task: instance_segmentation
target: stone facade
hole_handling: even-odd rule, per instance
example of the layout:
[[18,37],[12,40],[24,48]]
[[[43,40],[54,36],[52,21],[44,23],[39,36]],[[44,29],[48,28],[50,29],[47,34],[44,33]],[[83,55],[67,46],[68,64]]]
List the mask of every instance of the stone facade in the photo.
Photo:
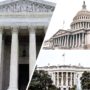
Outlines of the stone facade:
[[0,90],[25,90],[31,75],[34,69],[35,61],[36,63],[36,58],[40,49],[45,33],[52,15],[55,7],[55,4],[53,3],[41,0],[8,0],[0,3]]
[[83,67],[79,65],[79,66],[64,65],[60,65],[62,66],[50,66],[38,67],[37,70],[44,70],[48,72],[48,73],[51,77],[54,85],[60,89],[58,90],[71,90],[72,87],[76,86],[76,90],[83,90],[81,88],[80,77],[81,77],[83,72],[85,71],[90,72],[90,68],[88,67]]
[[[53,35],[50,39],[50,40],[48,40],[49,42],[52,38],[52,42],[49,44],[51,44],[50,47],[47,48],[58,49],[90,49],[90,10],[89,12],[86,8],[85,2],[83,2],[82,9],[83,10],[79,11],[73,19],[73,21],[70,26],[71,26],[71,29],[65,30],[61,29]],[[45,45],[44,43],[43,48]]]

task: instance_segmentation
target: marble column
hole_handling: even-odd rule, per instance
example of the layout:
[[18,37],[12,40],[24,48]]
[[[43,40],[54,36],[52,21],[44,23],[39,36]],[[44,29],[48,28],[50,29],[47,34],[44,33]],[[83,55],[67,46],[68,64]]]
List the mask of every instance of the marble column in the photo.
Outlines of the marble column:
[[61,72],[62,76],[61,81],[62,83],[61,84],[63,87],[63,72]]
[[83,29],[84,27],[84,21],[83,23]]
[[53,39],[53,45],[55,45],[55,39]]
[[77,47],[78,43],[77,37],[78,38],[76,33],[76,42],[75,47]]
[[87,26],[87,23],[84,23],[86,29]]
[[61,48],[63,45],[63,37],[61,37]]
[[55,38],[56,42],[56,46],[57,44],[57,38]]
[[89,22],[88,24],[88,29],[89,27]]
[[79,34],[79,45],[78,45],[80,48],[81,44],[81,36],[80,35],[82,34]]
[[68,72],[66,72],[66,85],[68,88]]
[[10,77],[9,86],[8,90],[18,90],[18,31],[16,27],[14,27],[12,31],[12,35],[11,46],[11,55],[10,68]]
[[76,24],[76,30],[77,28],[77,22]]
[[74,85],[76,85],[76,76],[77,78],[75,71],[74,73]]
[[32,74],[34,69],[34,68],[36,60],[36,34],[35,29],[36,28],[33,27],[29,28],[29,79]]
[[82,26],[81,21],[80,23],[80,29]]
[[3,44],[2,40],[3,42],[2,38],[3,32],[1,27],[0,29],[0,90],[2,90],[2,81],[3,75],[2,77],[3,69],[3,65],[2,54],[3,52],[2,51],[2,46],[3,48],[2,44]]
[[69,35],[67,35],[67,48],[69,48],[69,43],[70,45],[69,40]]
[[46,35],[47,29],[48,27],[46,25],[44,28],[44,32]]
[[60,36],[59,43],[60,48],[61,46],[61,38]]
[[57,45],[57,39],[55,37],[55,45]]
[[54,41],[54,47],[55,45],[55,38],[53,39]]
[[55,72],[53,72],[53,83],[55,86]]
[[56,45],[56,38],[54,38],[54,42],[55,40],[54,45]]
[[59,37],[57,37],[57,44],[59,47]]
[[66,42],[67,36],[65,36],[64,48],[65,47],[66,49]]
[[82,48],[85,44],[84,39],[85,41],[84,33],[82,33]]
[[74,47],[74,34],[73,36],[73,49]]
[[64,48],[64,35],[62,38],[62,45]]
[[70,39],[70,44],[69,46],[71,49],[72,45],[72,36],[70,36],[69,41]]
[[60,37],[60,48],[62,45],[62,37]]
[[59,88],[59,72],[57,72],[57,85]]
[[70,76],[71,82],[70,80],[70,85],[72,88],[72,71],[71,73],[71,78]]
[[58,38],[56,38],[57,44],[55,45],[58,45]]

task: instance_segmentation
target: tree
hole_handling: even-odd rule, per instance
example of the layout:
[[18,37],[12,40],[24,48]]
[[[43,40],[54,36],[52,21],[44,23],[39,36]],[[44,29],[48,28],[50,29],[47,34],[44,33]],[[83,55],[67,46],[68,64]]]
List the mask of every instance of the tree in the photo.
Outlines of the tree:
[[51,79],[51,76],[49,75],[48,74],[46,71],[40,70],[41,71],[35,70],[33,77],[31,81],[31,83],[29,89],[30,90],[57,90],[57,88],[51,83],[53,83]]
[[75,85],[69,90],[76,90],[76,85]]
[[81,86],[83,90],[86,89],[86,90],[90,90],[90,72],[85,71],[82,75],[81,79],[80,77],[81,82]]

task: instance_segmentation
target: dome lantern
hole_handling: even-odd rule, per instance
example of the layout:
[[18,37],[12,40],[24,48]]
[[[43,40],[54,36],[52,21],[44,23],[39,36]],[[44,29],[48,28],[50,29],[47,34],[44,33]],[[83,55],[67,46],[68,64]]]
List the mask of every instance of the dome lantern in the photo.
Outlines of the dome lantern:
[[86,5],[84,0],[83,2],[82,9],[86,9]]

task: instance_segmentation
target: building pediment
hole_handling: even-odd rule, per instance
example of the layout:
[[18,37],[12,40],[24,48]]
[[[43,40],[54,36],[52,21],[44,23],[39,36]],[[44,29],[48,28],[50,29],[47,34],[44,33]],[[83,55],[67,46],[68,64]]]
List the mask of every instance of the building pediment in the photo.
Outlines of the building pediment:
[[71,33],[69,31],[65,30],[59,30],[53,37],[60,35],[67,33]]
[[50,2],[49,3],[45,1],[41,0],[43,1],[39,0],[6,0],[8,1],[1,2],[0,5],[0,12],[53,12],[55,7],[55,4]]

